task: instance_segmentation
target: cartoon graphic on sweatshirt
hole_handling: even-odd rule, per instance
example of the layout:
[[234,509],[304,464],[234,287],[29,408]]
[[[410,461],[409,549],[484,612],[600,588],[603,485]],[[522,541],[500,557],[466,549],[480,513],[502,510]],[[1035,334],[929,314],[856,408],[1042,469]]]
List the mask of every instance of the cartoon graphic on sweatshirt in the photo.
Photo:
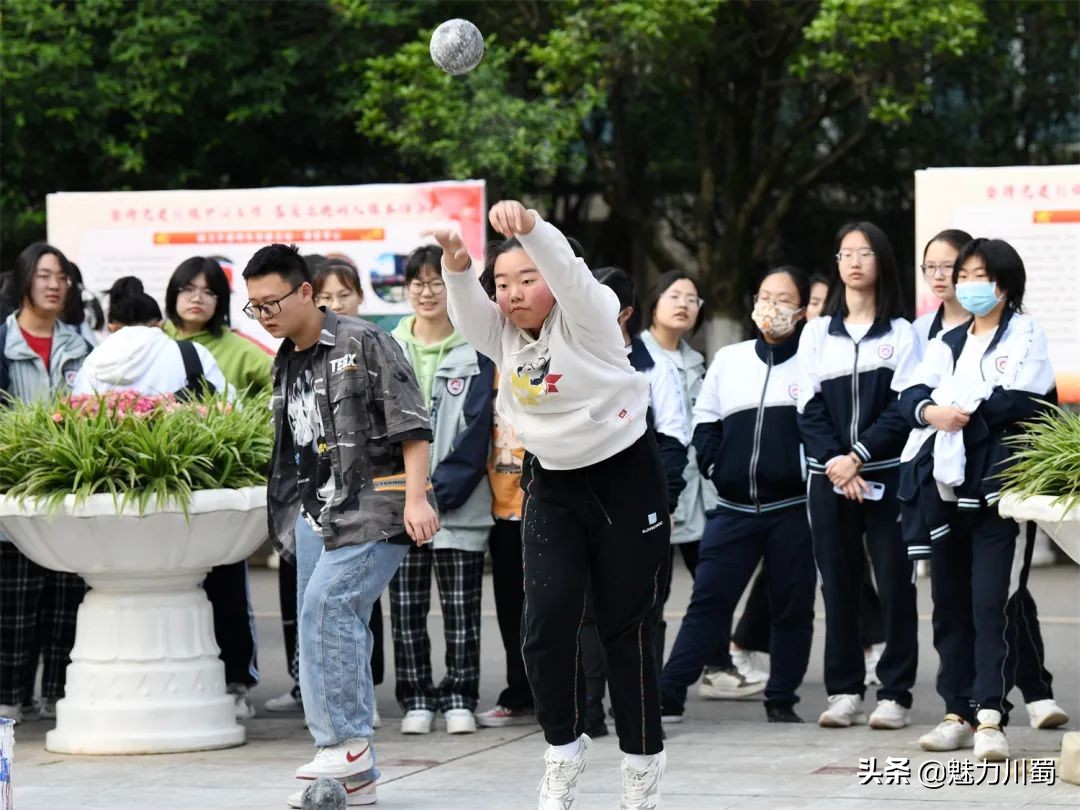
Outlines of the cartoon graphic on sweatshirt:
[[541,397],[546,395],[559,393],[556,385],[562,374],[549,374],[550,356],[542,355],[534,361],[528,361],[517,367],[512,377],[512,392],[520,404],[528,406],[537,406]]

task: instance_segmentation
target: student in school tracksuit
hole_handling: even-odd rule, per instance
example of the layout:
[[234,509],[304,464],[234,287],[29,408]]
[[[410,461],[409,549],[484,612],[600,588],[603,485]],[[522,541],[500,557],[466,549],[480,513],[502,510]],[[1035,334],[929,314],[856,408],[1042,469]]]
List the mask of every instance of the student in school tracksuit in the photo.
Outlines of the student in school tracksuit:
[[696,680],[715,649],[716,627],[730,628],[733,612],[759,561],[763,559],[771,616],[771,671],[766,689],[765,709],[770,722],[802,722],[793,708],[808,663],[812,634],[815,574],[806,511],[806,468],[796,416],[800,375],[796,353],[810,286],[805,274],[796,268],[783,267],[766,274],[759,287],[752,316],[761,336],[719,350],[712,363],[694,409],[694,444],[700,469],[716,486],[719,501],[706,526],[691,601],[661,678],[664,718],[671,723],[682,719],[688,686]]
[[581,732],[585,699],[577,639],[590,594],[604,645],[617,732],[622,752],[622,802],[625,807],[655,806],[665,762],[654,646],[655,612],[666,574],[670,528],[666,487],[655,439],[646,427],[647,381],[630,366],[618,321],[617,295],[599,283],[558,230],[516,201],[503,201],[491,208],[489,222],[508,239],[495,248],[496,303],[486,297],[461,238],[448,230],[435,233],[444,250],[443,264],[452,321],[473,347],[495,360],[501,374],[497,406],[515,427],[527,451],[522,481],[525,494],[523,528],[525,595],[523,652],[539,720],[549,745],[538,807],[570,809],[576,800],[578,778],[585,765],[589,738]]
[[[1068,715],[1054,699],[1051,674],[1045,666],[1045,653],[1036,605],[1029,588],[1023,586],[1009,600],[1009,621],[1019,628],[1019,643],[1010,647],[1007,667],[1015,672],[1016,687],[1022,692],[1031,727],[1046,729],[1056,728],[1068,722]],[[934,235],[925,247],[922,267],[923,277],[932,292],[941,302],[938,308],[919,317],[913,323],[920,350],[920,360],[925,354],[929,342],[956,329],[968,328],[972,317],[957,301],[952,275],[957,256],[973,238],[964,231],[949,229]],[[1036,529],[1034,522],[1020,524],[1018,542],[1025,544],[1027,558],[1031,557]]]
[[899,535],[897,490],[899,457],[909,430],[899,410],[898,393],[904,389],[918,356],[911,324],[900,317],[901,299],[894,255],[886,234],[870,222],[845,224],[836,237],[839,280],[830,293],[825,316],[812,321],[803,331],[798,352],[800,368],[799,423],[809,462],[808,509],[826,613],[825,675],[829,706],[818,719],[823,727],[845,727],[866,721],[863,709],[865,662],[860,640],[859,595],[863,580],[864,533],[883,609],[885,649],[876,670],[881,683],[876,710],[869,717],[871,728],[898,729],[908,725],[917,664],[917,624],[913,564],[907,558]]
[[[444,713],[448,734],[475,733],[475,712],[479,695],[481,604],[485,550],[492,521],[492,498],[486,475],[492,425],[494,365],[476,351],[452,325],[447,314],[445,286],[440,274],[441,249],[426,245],[412,252],[406,262],[406,286],[415,315],[404,318],[392,332],[415,372],[433,427],[429,470],[442,525],[430,544],[412,547],[389,586],[396,680],[396,697],[405,713],[401,722],[402,734],[429,733],[436,711]],[[446,676],[436,685],[432,678],[431,645],[427,628],[433,570],[438,585],[446,648]]]
[[1054,377],[1047,355],[1045,332],[1022,309],[1026,273],[1021,258],[1006,241],[977,238],[961,249],[952,272],[958,301],[974,316],[969,328],[952,330],[932,341],[901,399],[901,411],[914,429],[905,450],[900,495],[904,502],[904,532],[911,558],[931,558],[934,643],[939,654],[938,691],[946,702],[946,720],[919,741],[926,750],[953,750],[974,745],[977,760],[1006,760],[1010,752],[1003,731],[1011,706],[1006,697],[1015,682],[1015,666],[1007,666],[1010,653],[1021,642],[1018,623],[1010,620],[1009,600],[1027,584],[1030,551],[1018,537],[1016,522],[998,515],[1002,472],[1010,466],[1013,450],[1007,441],[1022,432],[1024,422],[1046,411],[1056,399]]

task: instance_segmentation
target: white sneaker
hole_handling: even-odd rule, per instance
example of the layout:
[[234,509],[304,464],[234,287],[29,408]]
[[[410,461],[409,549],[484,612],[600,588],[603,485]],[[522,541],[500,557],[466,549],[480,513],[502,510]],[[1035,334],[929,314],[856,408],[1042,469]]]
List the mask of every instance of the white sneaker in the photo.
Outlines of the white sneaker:
[[371,724],[373,729],[379,729],[382,725],[382,719],[379,713],[377,706],[373,706],[373,711],[372,720]]
[[978,726],[974,734],[974,756],[976,760],[991,761],[1006,761],[1009,756],[1009,746],[1001,727],[1001,714],[995,710],[984,709],[977,712]]
[[553,758],[550,746],[544,756],[546,768],[545,774],[538,787],[539,793],[538,810],[573,810],[577,800],[577,780],[586,767],[587,752],[592,743],[588,735],[582,734],[578,739],[579,749],[572,761]]
[[5,704],[0,704],[0,717],[13,720],[17,724],[22,721],[22,707]]
[[403,734],[427,734],[431,732],[434,716],[434,712],[427,710],[417,710],[408,710],[401,720],[400,732]]
[[706,670],[701,679],[698,689],[699,696],[705,699],[727,699],[749,697],[763,692],[765,688],[765,682],[750,683],[746,678],[735,669],[722,669],[717,668]]
[[299,779],[316,779],[324,777],[335,779],[344,779],[364,773],[373,767],[374,759],[369,741],[363,738],[355,738],[333,745],[320,748],[312,762],[298,768],[295,775]]
[[767,683],[769,676],[768,666],[762,664],[762,658],[758,653],[739,649],[730,649],[730,656],[736,671],[750,684]]
[[264,705],[265,709],[270,712],[294,712],[303,711],[303,707],[302,700],[294,697],[291,691],[267,700]]
[[536,725],[535,710],[526,710],[510,709],[497,704],[492,709],[476,715],[477,724],[482,727],[500,727],[522,725]]
[[875,729],[885,729],[892,730],[901,729],[910,725],[909,710],[895,701],[886,699],[880,700],[869,718],[869,727]]
[[878,644],[876,645],[871,645],[870,649],[864,653],[865,672],[864,685],[870,687],[882,686],[881,681],[878,679],[876,670],[884,649],[884,644]]
[[[375,780],[365,778],[361,779],[355,778],[349,778],[342,783],[346,793],[347,801],[347,806],[369,806],[377,803],[376,785]],[[303,789],[290,795],[287,800],[288,806],[292,808],[303,808]]]
[[477,724],[472,712],[467,709],[462,708],[449,710],[444,713],[447,733],[452,734],[466,734],[475,733],[477,729]]
[[863,710],[863,701],[860,696],[853,694],[839,694],[828,696],[828,708],[819,717],[819,725],[828,728],[843,728],[865,723],[866,719]]
[[652,763],[644,769],[638,769],[629,764],[625,757],[621,765],[622,781],[622,791],[621,810],[653,809],[659,807],[660,794],[659,790],[660,782],[666,768],[666,751],[662,751],[653,757]]
[[236,718],[241,720],[254,718],[256,715],[256,711],[247,696],[247,687],[241,684],[232,683],[226,685],[226,692],[234,698],[235,710],[235,714]]
[[940,752],[958,750],[962,748],[969,748],[973,746],[973,731],[970,725],[959,716],[949,713],[945,718],[936,728],[920,737],[918,742],[922,750]]
[[1057,728],[1069,722],[1069,715],[1052,699],[1046,699],[1026,704],[1026,708],[1029,718],[1031,727],[1038,729],[1052,729]]

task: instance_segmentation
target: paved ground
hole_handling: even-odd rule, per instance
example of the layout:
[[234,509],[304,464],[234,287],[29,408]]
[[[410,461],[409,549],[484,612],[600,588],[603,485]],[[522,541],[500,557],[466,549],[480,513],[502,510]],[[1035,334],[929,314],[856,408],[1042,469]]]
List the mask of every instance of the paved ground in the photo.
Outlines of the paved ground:
[[[760,701],[704,702],[692,696],[685,724],[668,729],[669,770],[664,783],[664,807],[673,810],[721,810],[725,808],[862,808],[881,801],[891,810],[929,802],[981,808],[1080,806],[1080,787],[1065,784],[1043,785],[996,784],[993,773],[974,772],[983,785],[928,788],[918,782],[919,765],[931,759],[914,741],[941,718],[942,709],[932,687],[937,660],[930,643],[928,586],[920,579],[920,668],[912,728],[897,732],[819,729],[815,724],[780,726],[766,724]],[[249,744],[231,750],[191,754],[132,757],[68,757],[43,751],[44,722],[19,725],[13,779],[16,810],[59,810],[93,808],[156,810],[255,810],[283,808],[286,795],[297,787],[291,771],[312,755],[311,741],[299,715],[272,715],[263,711],[247,724]],[[485,730],[471,736],[450,738],[439,724],[430,736],[404,738],[395,730],[400,711],[394,703],[392,669],[377,693],[385,723],[376,740],[384,777],[379,788],[379,806],[390,808],[490,808],[496,810],[534,807],[544,742],[537,729]],[[1032,586],[1039,608],[1058,699],[1074,718],[1068,728],[1077,729],[1080,716],[1080,568],[1061,565],[1033,572]],[[287,688],[277,600],[276,571],[255,569],[252,586],[257,612],[263,682],[252,693],[258,705]],[[582,780],[581,810],[618,807],[618,749],[612,736],[598,740]],[[485,709],[498,694],[502,677],[501,650],[489,587],[484,608],[482,704]],[[1060,746],[1061,732],[1034,731],[1019,721],[1026,720],[1022,707],[1008,733],[1015,758],[1054,757]],[[888,757],[910,758],[913,773],[910,785],[860,785],[859,758],[875,757],[880,770]],[[823,628],[819,603],[815,642],[800,711],[811,722],[823,708],[822,666]],[[689,577],[680,570],[669,607],[670,643],[689,592]],[[433,633],[436,661],[443,656],[438,633]]]

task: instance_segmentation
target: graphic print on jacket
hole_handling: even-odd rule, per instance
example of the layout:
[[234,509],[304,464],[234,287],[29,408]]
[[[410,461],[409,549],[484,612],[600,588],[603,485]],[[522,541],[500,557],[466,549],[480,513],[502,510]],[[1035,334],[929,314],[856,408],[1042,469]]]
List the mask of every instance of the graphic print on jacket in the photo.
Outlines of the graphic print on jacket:
[[785,343],[771,346],[761,339],[746,341],[722,348],[713,359],[694,408],[694,444],[700,469],[715,485],[721,506],[741,512],[758,513],[805,503],[806,497],[806,470],[797,419],[797,406],[800,390],[800,373],[796,356],[800,339],[794,337]]
[[898,395],[905,388],[918,360],[916,340],[910,323],[900,318],[874,322],[861,340],[854,341],[845,327],[842,316],[839,312],[833,316],[816,318],[803,329],[797,356],[800,370],[799,422],[811,471],[821,472],[832,458],[854,452],[863,460],[865,472],[897,466],[909,429],[899,410]]
[[520,404],[530,406],[538,406],[540,398],[548,394],[559,394],[557,384],[563,375],[549,373],[550,357],[542,354],[534,360],[527,361],[517,367],[511,378],[511,382],[514,395]]

